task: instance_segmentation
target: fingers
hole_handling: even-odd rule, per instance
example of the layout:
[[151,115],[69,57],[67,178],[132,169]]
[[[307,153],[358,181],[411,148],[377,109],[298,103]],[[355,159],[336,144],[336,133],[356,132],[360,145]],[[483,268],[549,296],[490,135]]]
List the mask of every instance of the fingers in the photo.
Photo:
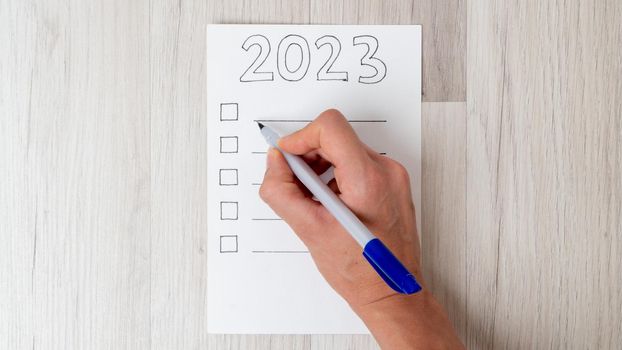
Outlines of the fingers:
[[318,175],[323,173],[330,168],[332,164],[321,156],[316,150],[306,154],[300,155],[305,161]]
[[345,169],[354,174],[359,173],[364,170],[371,160],[366,147],[359,139],[354,131],[348,122],[338,110],[327,110],[302,129],[294,133],[279,140],[279,147],[288,152],[299,155],[311,152],[317,150],[320,155],[331,163],[337,168]]
[[272,147],[267,154],[267,169],[261,186],[259,192],[261,198],[273,209],[276,214],[282,218],[298,233],[298,228],[302,228],[314,224],[315,216],[311,214],[316,212],[320,204],[307,197],[298,184],[295,177],[281,153]]

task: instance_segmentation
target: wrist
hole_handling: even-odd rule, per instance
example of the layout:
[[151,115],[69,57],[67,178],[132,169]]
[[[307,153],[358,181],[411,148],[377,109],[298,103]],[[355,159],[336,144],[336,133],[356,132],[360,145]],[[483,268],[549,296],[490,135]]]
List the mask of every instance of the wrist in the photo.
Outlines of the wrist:
[[354,308],[354,310],[365,323],[383,349],[408,349],[412,348],[443,349],[463,348],[452,327],[442,307],[426,288],[421,291],[412,295],[394,294],[382,299]]

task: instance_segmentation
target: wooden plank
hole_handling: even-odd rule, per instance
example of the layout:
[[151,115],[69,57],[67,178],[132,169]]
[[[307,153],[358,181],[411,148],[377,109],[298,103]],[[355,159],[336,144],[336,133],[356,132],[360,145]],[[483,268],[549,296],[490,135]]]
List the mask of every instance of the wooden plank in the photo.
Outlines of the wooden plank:
[[[500,149],[500,130],[504,99],[505,53],[504,49],[507,15],[499,6],[479,5],[468,3],[467,58],[467,83],[468,87],[467,102],[467,202],[467,331],[466,348],[487,349],[492,348],[495,302],[494,297],[497,291],[499,233],[502,228],[500,201],[504,196],[499,184],[498,164]],[[485,58],[486,63],[479,61]]]
[[414,0],[413,7],[413,23],[422,24],[423,46],[423,74],[422,79],[423,101],[431,102],[466,101],[466,29],[467,25],[466,8],[466,0],[446,0],[442,1],[426,0]]
[[34,336],[33,320],[34,314],[34,281],[36,214],[37,196],[28,180],[33,167],[30,131],[31,90],[35,57],[33,53],[37,45],[36,32],[36,15],[29,3],[15,1],[11,3],[0,2],[0,41],[4,45],[0,53],[0,301],[0,349],[24,349],[32,347]]
[[622,344],[622,298],[619,287],[622,283],[621,241],[622,165],[621,123],[622,99],[621,67],[618,54],[622,43],[621,2],[612,1],[584,4],[555,1],[543,3],[468,2],[468,87],[467,160],[468,348],[619,348]]
[[282,0],[260,0],[256,1],[242,0],[226,1],[228,0],[215,0],[209,2],[207,13],[207,23],[212,24],[241,24],[245,23],[264,24],[308,24],[311,0],[298,0],[294,1]]
[[206,347],[206,236],[207,232],[206,211],[206,185],[205,68],[205,35],[206,1],[161,1],[151,3],[150,15],[151,105],[151,200],[152,206],[151,225],[152,233],[151,276],[151,349],[197,349]]
[[466,340],[466,238],[466,102],[452,102],[450,103],[423,103],[422,108],[422,132],[423,136],[422,159],[422,208],[418,208],[417,220],[422,220],[421,245],[423,272],[427,285],[446,310],[460,338]]
[[3,173],[8,172],[8,183],[3,181],[3,193],[8,189],[8,201],[1,195],[0,204],[9,217],[7,231],[11,241],[8,266],[2,263],[1,270],[16,268],[8,281],[8,300],[2,300],[2,310],[9,304],[8,317],[2,311],[1,344],[7,349],[144,348],[149,346],[149,97],[148,44],[144,39],[148,34],[148,1],[80,2],[68,6],[61,2],[52,1],[36,3],[16,1],[1,7],[9,11],[6,16],[8,27],[9,59],[2,61],[2,81],[9,80],[2,90],[2,125],[3,140],[13,152],[0,152]]

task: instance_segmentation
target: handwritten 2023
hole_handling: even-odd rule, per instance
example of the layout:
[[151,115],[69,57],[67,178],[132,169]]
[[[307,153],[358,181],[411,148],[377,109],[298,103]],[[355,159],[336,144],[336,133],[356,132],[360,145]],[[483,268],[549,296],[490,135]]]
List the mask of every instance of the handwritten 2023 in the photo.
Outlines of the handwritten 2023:
[[[311,52],[307,40],[300,35],[290,34],[282,38],[277,47],[277,70],[281,78],[287,81],[299,81],[307,75],[311,60]],[[259,52],[251,64],[240,77],[240,82],[274,81],[274,71],[264,70],[263,66],[271,52],[271,43],[264,35],[256,34],[250,36],[243,42],[242,47],[247,52],[254,46],[259,46]],[[370,76],[358,76],[358,82],[365,84],[377,84],[386,77],[386,66],[384,62],[375,56],[378,49],[378,39],[370,35],[353,36],[353,46],[362,45],[366,47],[366,52],[360,60],[360,65],[371,67],[375,73]],[[317,81],[348,81],[348,71],[333,71],[332,67],[338,59],[341,51],[341,43],[335,36],[326,35],[319,38],[315,41],[316,52],[326,47],[330,53],[327,59],[317,73]],[[290,50],[293,46],[297,46],[300,51],[299,65],[291,70],[287,63]]]

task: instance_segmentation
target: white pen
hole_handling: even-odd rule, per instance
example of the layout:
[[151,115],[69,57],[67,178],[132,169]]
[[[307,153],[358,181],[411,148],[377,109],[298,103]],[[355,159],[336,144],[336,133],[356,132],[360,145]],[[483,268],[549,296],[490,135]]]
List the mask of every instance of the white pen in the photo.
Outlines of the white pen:
[[378,238],[373,235],[369,230],[358,218],[340,199],[320,178],[301,157],[286,152],[280,149],[277,143],[280,137],[276,132],[261,123],[258,123],[261,132],[268,144],[277,149],[282,153],[290,168],[296,176],[315,197],[336,219],[363,249],[363,255],[386,283],[395,290],[404,294],[413,294],[422,289],[415,278]]

